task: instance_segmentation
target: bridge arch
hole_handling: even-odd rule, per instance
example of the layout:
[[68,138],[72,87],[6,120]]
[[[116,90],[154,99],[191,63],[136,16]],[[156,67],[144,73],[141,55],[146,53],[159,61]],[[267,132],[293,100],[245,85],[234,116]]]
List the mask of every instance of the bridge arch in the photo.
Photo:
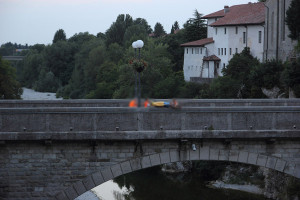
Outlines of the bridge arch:
[[297,178],[300,178],[300,167],[293,163],[277,157],[245,151],[217,149],[217,148],[202,147],[195,150],[180,150],[174,149],[164,152],[136,157],[110,166],[90,175],[70,186],[56,195],[55,200],[65,200],[67,199],[72,200],[95,187],[124,174],[147,168],[169,163],[181,161],[194,161],[198,160],[213,161],[225,161],[242,163],[264,167],[288,174]]

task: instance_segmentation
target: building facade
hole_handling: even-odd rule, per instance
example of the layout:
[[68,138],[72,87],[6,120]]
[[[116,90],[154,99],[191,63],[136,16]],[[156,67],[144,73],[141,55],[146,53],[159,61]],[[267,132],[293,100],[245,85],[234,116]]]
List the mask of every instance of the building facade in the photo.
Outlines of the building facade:
[[222,70],[228,63],[235,53],[240,53],[245,47],[249,47],[252,55],[262,61],[263,61],[264,49],[264,33],[265,11],[265,7],[263,3],[251,3],[247,4],[238,5],[230,7],[225,6],[224,9],[202,17],[207,20],[208,27],[207,32],[208,38],[183,44],[180,46],[184,47],[184,64],[183,68],[185,81],[189,81],[199,79],[212,79],[222,75]]
[[264,47],[265,45],[264,52],[264,61],[273,59],[277,60],[286,61],[295,56],[294,47],[298,42],[291,40],[288,36],[290,33],[289,29],[285,22],[286,18],[286,12],[290,5],[292,0],[267,0],[265,4],[265,32]]

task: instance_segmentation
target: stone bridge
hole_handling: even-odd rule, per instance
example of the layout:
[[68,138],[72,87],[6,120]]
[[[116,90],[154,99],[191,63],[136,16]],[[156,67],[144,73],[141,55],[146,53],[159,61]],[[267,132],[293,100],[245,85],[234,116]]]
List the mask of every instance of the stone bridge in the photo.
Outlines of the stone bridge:
[[127,108],[128,100],[89,100],[35,101],[0,101],[0,199],[58,199],[73,199],[87,191],[107,181],[126,173],[166,163],[190,160],[204,160],[237,162],[266,167],[300,178],[300,133],[299,129],[300,115],[300,100],[295,99],[285,100],[178,100],[183,107],[179,109],[163,108]]

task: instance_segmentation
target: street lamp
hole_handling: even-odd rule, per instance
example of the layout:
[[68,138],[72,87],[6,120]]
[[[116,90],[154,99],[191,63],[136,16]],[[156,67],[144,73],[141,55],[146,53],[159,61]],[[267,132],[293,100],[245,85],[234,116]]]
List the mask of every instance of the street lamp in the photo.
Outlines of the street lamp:
[[[142,47],[143,49],[144,43],[142,40],[138,40],[134,42],[133,41],[132,46],[135,50],[135,58],[136,56],[136,49],[138,49],[139,53],[138,58],[140,61],[140,51]],[[138,78],[139,82],[138,89],[138,107],[142,106],[141,105],[141,86],[140,75],[140,71],[138,71]],[[137,95],[137,86],[136,71],[135,74],[135,92]]]
[[[135,98],[137,98],[137,73],[135,70]],[[136,58],[136,53],[137,45],[136,41],[132,43],[132,47],[134,48],[134,58]]]

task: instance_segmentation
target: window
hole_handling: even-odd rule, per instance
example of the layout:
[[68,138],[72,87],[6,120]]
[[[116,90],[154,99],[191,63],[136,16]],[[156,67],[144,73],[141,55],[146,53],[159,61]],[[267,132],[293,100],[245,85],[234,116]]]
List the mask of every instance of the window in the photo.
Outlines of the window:
[[223,55],[223,48],[221,48],[221,55]]
[[226,48],[224,48],[224,55],[226,55]]
[[188,54],[188,48],[187,47],[186,51],[187,49],[186,54]]
[[246,44],[246,32],[243,32],[243,44]]
[[192,47],[192,55],[193,53],[194,47],[193,49]]
[[200,48],[201,52],[202,55],[202,48]]
[[225,68],[225,63],[223,63],[223,68]]
[[232,48],[230,48],[229,51],[230,55],[232,55]]
[[286,14],[286,9],[285,11],[286,7],[286,0],[283,0],[282,3],[283,4],[282,7],[282,13],[281,18],[282,16],[282,20],[281,25],[282,23],[282,29],[281,27],[282,31],[282,40],[285,41],[285,28]]
[[195,54],[199,54],[199,48],[195,48]]
[[271,44],[273,44],[274,40],[274,12],[272,12],[271,21]]
[[220,55],[220,48],[218,48],[218,55]]
[[259,31],[259,37],[258,35],[259,41],[257,42],[262,43],[262,31]]
[[227,28],[224,28],[224,34],[228,33],[227,32]]
[[236,48],[236,53],[235,51],[236,55],[238,52],[238,48]]
[[219,29],[215,28],[215,34],[217,35],[218,30]]
[[236,25],[235,33],[238,34],[238,27]]

